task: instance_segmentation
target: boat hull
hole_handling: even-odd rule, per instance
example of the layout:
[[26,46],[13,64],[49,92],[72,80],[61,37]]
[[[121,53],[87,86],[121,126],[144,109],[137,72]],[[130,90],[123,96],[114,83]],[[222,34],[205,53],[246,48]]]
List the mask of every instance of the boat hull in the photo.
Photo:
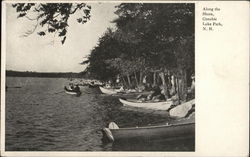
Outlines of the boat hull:
[[112,95],[113,94],[117,94],[118,92],[112,89],[108,89],[101,87],[99,87],[102,93]]
[[103,131],[110,141],[129,140],[160,140],[158,139],[167,140],[178,140],[189,139],[193,139],[195,135],[195,123],[188,123],[186,124],[171,125],[151,126],[147,127],[129,128],[114,129],[104,128],[104,130]]
[[137,102],[125,100],[120,98],[119,101],[125,106],[130,106],[135,107],[148,109],[159,110],[167,110],[171,107],[172,103],[172,101],[155,102]]
[[119,91],[119,88],[118,90],[112,89],[108,89],[101,87],[99,87],[101,92],[104,94],[115,96],[130,97],[134,97],[136,95],[147,95],[153,93],[149,91],[144,92],[146,91],[142,92],[131,92]]
[[72,95],[80,96],[81,94],[80,90],[79,92],[78,92],[70,90],[65,87],[65,89],[64,87],[65,93]]

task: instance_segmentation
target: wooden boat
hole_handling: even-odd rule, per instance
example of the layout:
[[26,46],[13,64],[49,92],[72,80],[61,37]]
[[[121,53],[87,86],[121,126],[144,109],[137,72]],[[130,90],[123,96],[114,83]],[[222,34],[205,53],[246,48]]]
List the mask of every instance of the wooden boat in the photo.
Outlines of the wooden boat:
[[76,91],[69,89],[65,86],[64,88],[65,92],[66,93],[72,95],[80,96],[81,94],[81,92],[80,91]]
[[194,110],[195,106],[195,99],[191,99],[193,100],[190,100],[177,106],[170,109],[169,112],[170,117],[175,118],[181,118],[185,117],[189,112],[190,114],[190,111]]
[[175,124],[169,124],[153,126],[140,127],[126,128],[120,128],[113,122],[111,122],[108,128],[105,128],[102,130],[103,134],[103,138],[107,139],[111,142],[122,140],[158,140],[156,139],[168,140],[175,141],[173,140],[193,139],[195,135],[195,123],[191,123]]
[[116,94],[119,92],[117,90],[113,89],[109,89],[99,86],[101,87],[99,87],[102,93],[112,95],[112,94]]
[[104,94],[115,96],[132,96],[141,94],[142,95],[147,95],[153,92],[150,91],[139,92],[135,91],[128,91],[130,90],[125,91],[125,90],[123,91],[119,89],[108,89],[100,86],[100,88],[99,86],[101,92]]
[[135,107],[148,109],[159,110],[165,110],[165,111],[169,109],[173,103],[173,102],[169,100],[170,101],[162,101],[158,102],[152,101],[147,101],[143,102],[133,99],[129,99],[127,100],[119,98],[119,101],[125,106],[130,106]]

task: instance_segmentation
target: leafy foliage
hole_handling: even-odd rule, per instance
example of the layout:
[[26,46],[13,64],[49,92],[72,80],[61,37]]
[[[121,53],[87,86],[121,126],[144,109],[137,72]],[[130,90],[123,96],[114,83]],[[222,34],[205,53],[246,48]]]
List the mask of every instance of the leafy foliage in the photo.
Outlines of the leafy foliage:
[[124,3],[117,6],[117,11],[115,12],[119,17],[113,21],[117,27],[116,31],[109,29],[99,41],[99,43],[92,51],[85,63],[89,64],[87,70],[88,71],[96,76],[105,80],[111,79],[116,76],[130,76],[138,74],[147,74],[153,71],[164,72],[169,71],[179,77],[185,77],[180,71],[194,72],[194,5],[189,3],[169,3],[165,4],[139,3]]
[[[45,33],[56,33],[61,40],[62,44],[66,41],[67,30],[69,26],[68,21],[71,15],[77,13],[75,12],[79,12],[82,14],[81,17],[77,18],[77,22],[83,24],[90,20],[91,14],[90,16],[91,6],[87,5],[84,3],[16,3],[11,6],[16,9],[16,11],[18,14],[17,18],[25,17],[30,20],[33,20],[37,22],[37,24],[34,29],[33,31],[29,31],[26,35],[27,36],[32,33],[36,30],[38,25],[45,29],[41,31],[38,31],[38,35],[43,36],[47,34]],[[29,17],[32,16],[33,18]]]

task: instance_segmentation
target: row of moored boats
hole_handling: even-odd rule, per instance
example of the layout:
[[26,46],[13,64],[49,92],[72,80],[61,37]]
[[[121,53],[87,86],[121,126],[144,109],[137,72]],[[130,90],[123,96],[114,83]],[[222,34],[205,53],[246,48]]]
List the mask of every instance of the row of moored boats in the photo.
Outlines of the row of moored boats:
[[[123,128],[119,128],[117,124],[112,121],[107,128],[102,129],[104,139],[108,139],[108,141],[123,140],[136,139],[140,140],[145,139],[149,140],[150,139],[163,139],[167,140],[186,139],[194,138],[195,126],[194,117],[193,120],[187,122],[186,119],[176,121],[170,124],[151,125],[149,126],[141,127]],[[100,90],[104,95],[120,96],[119,101],[125,106],[139,108],[154,110],[167,111],[172,112],[168,110],[174,106],[172,100],[160,101],[152,101],[154,100],[147,101],[143,101],[135,99],[120,98],[132,95],[145,94],[150,94],[150,92],[140,92],[133,90],[116,89],[101,87],[103,86],[98,86]],[[69,89],[65,86],[65,91],[66,93],[78,96],[81,95],[81,90],[77,91],[73,89]],[[184,104],[191,107],[195,104],[194,99]],[[89,88],[96,87],[96,86],[92,86]]]
[[[194,139],[195,131],[195,126],[194,117],[189,117],[189,120],[185,119],[177,120],[170,124],[166,123],[168,124],[153,125],[141,127],[123,128],[119,128],[118,125],[113,122],[110,123],[108,127],[103,129],[104,136],[110,141],[121,140],[128,140],[132,139],[132,140],[136,139],[141,140],[145,139],[146,140],[164,139],[165,140]],[[167,111],[173,106],[173,102],[170,99],[166,101],[144,101],[133,99],[119,98],[119,100],[124,106],[140,108],[148,109],[153,110]],[[136,95],[139,94],[148,94],[151,92],[141,92],[125,90],[107,88],[99,87],[101,92],[108,95],[113,95],[124,96],[132,94]],[[186,107],[187,105],[191,106],[194,105],[194,99],[185,103]]]

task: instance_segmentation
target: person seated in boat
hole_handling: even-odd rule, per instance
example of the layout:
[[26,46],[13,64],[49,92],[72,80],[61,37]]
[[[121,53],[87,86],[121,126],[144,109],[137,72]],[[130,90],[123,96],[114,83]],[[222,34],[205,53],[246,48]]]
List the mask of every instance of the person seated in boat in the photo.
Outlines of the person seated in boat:
[[162,85],[160,89],[161,91],[159,92],[161,93],[152,97],[152,100],[157,101],[166,101],[168,97],[167,93],[168,95],[168,91],[166,91],[166,90]]
[[145,84],[142,84],[138,86],[139,87],[135,89],[139,92],[145,91],[146,87]]
[[151,99],[154,101],[165,101],[166,99],[164,95],[162,94],[155,96]]
[[163,100],[165,96],[162,94],[162,91],[158,85],[157,85],[153,87],[153,92],[147,96],[147,100],[153,100],[158,101],[159,100]]
[[140,94],[135,98],[138,100],[142,101],[146,101],[147,97],[147,96]]
[[110,79],[106,84],[106,88],[112,88],[112,81]]
[[78,83],[74,88],[73,90],[76,92],[80,92],[80,89]]
[[152,89],[152,85],[150,83],[146,83],[145,86],[145,90],[147,91],[151,91]]
[[143,100],[141,101],[150,100],[158,101],[162,100],[166,100],[164,94],[162,94],[163,92],[161,88],[157,85],[155,85],[152,90],[152,93],[147,96],[141,95],[141,94],[137,96],[137,100]]
[[119,92],[124,92],[124,87],[122,85],[120,88],[115,91]]
[[155,87],[151,88],[152,93],[148,95],[139,94],[136,98],[138,100],[144,101],[148,100],[152,100],[153,97],[160,94],[160,90],[161,89],[157,88],[157,86],[153,86]]
[[108,81],[107,83],[106,81],[105,88],[111,88],[111,81]]
[[152,89],[153,93],[151,94],[151,98],[153,98],[153,97],[161,94],[161,90],[159,86],[157,85],[152,87],[154,88]]
[[72,90],[74,89],[74,87],[73,83],[70,83],[69,85],[69,89]]

